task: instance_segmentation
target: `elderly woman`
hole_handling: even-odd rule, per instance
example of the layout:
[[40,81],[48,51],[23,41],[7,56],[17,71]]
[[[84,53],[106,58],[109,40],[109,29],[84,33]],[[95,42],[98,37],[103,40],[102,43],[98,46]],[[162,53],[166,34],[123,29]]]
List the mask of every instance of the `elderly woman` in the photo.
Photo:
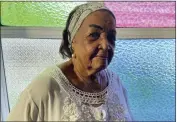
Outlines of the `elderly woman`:
[[8,121],[56,121],[132,121],[132,119],[128,105],[126,95],[126,91],[119,79],[117,75],[106,69],[113,57],[116,37],[116,19],[112,12],[101,3],[88,3],[76,7],[70,14],[67,21],[66,26],[63,32],[63,41],[60,48],[60,53],[65,57],[71,58],[62,64],[53,66],[48,68],[37,77],[34,80],[22,93],[18,102],[11,112],[8,118]]

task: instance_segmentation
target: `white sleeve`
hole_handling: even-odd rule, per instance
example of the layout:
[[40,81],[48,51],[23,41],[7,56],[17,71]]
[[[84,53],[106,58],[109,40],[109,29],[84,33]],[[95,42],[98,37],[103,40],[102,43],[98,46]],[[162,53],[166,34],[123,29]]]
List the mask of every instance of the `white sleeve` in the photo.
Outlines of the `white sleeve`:
[[7,121],[38,121],[42,120],[40,119],[38,107],[36,105],[33,101],[28,91],[27,90],[26,88],[22,93],[21,92],[20,98],[17,102],[17,103],[13,109],[11,110],[9,115],[8,116]]
[[[110,74],[112,74],[112,77],[114,77],[114,80],[117,81],[117,83],[119,86],[120,89],[120,88],[123,94],[123,97],[125,98],[125,101],[127,106],[128,112],[131,120],[130,121],[134,121],[134,119],[129,106],[128,97],[127,97],[127,91],[123,85],[122,82],[117,74],[114,73],[115,72],[109,71]],[[111,76],[111,75],[110,76]]]

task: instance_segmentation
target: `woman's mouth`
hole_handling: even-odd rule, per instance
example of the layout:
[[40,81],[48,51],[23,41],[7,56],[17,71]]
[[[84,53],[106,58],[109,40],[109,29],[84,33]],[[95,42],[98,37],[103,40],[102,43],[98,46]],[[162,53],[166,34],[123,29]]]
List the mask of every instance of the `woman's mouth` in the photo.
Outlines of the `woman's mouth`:
[[108,57],[109,56],[99,55],[94,56],[97,57],[104,59],[107,59]]

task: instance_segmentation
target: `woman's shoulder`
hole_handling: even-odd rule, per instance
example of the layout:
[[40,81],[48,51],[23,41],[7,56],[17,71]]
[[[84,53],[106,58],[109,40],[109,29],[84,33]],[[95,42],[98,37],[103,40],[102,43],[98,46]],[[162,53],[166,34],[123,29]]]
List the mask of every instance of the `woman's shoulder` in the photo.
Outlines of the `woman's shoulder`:
[[115,85],[112,86],[117,86],[117,85],[121,87],[123,87],[123,86],[118,74],[114,72],[110,69],[106,68],[106,70],[105,68],[103,72],[107,75],[107,76],[109,80],[109,82],[110,82]]
[[[35,77],[32,81],[21,93],[18,99],[18,101],[16,105],[11,112],[10,116],[9,116],[8,120],[19,121],[19,120],[30,121],[35,120],[33,121],[41,120],[41,121],[48,117],[48,115],[46,115],[46,112],[54,109],[50,106],[54,104],[58,106],[60,95],[61,94],[57,94],[60,92],[60,88],[59,85],[53,77],[52,74],[55,74],[56,67],[52,67],[54,66],[47,68]],[[55,103],[54,101],[55,99]]]
[[106,74],[109,79],[114,79],[119,80],[119,75],[111,70],[112,69],[107,68],[101,71],[101,72],[105,74],[105,76]]
[[55,91],[60,92],[60,87],[58,83],[54,77],[55,76],[57,75],[57,67],[55,66],[52,66],[48,67],[34,78],[30,84],[29,84],[25,90],[29,91],[28,92],[34,100],[43,99],[48,99],[49,95],[50,95]]

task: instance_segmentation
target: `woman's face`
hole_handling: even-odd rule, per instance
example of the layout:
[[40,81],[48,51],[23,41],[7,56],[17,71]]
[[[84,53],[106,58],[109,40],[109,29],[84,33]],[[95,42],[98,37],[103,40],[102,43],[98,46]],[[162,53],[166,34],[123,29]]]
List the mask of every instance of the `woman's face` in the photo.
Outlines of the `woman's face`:
[[97,71],[99,71],[106,68],[110,62],[113,56],[115,44],[116,36],[116,29],[115,31],[116,26],[116,22],[112,15],[107,11],[105,10],[100,10],[92,13],[86,17],[78,31],[75,36],[73,40],[72,46],[74,51],[74,53],[76,56],[77,63],[79,63],[78,65],[82,66],[83,68],[90,69]]

